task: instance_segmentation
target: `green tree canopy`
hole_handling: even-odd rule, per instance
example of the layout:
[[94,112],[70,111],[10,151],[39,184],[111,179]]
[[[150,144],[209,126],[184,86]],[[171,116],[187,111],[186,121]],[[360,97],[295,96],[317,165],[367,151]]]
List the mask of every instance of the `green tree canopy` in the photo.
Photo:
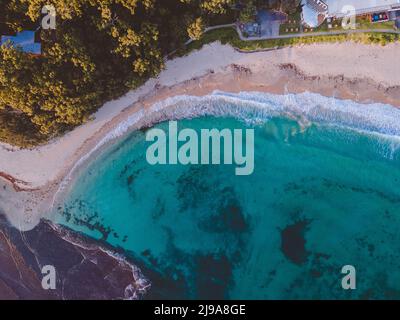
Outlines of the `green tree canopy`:
[[30,146],[52,138],[89,120],[91,116],[105,101],[119,97],[129,90],[138,86],[150,77],[158,74],[164,66],[164,56],[183,45],[189,36],[198,39],[201,35],[204,25],[216,15],[226,12],[231,4],[231,0],[51,0],[0,0],[1,9],[0,22],[15,31],[34,30],[40,26],[42,7],[50,3],[56,8],[56,30],[39,30],[42,47],[42,55],[36,56],[24,53],[9,44],[0,47],[0,125],[2,129],[0,133],[0,140],[21,146]]

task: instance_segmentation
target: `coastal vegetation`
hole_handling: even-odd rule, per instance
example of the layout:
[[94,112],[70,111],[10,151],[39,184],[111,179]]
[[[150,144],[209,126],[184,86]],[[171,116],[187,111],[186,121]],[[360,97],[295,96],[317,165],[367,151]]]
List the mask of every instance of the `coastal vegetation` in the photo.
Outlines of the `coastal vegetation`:
[[[381,33],[349,34],[317,36],[250,41],[242,41],[234,28],[223,28],[205,32],[206,27],[232,23],[237,19],[250,20],[256,8],[276,9],[287,13],[293,22],[299,23],[299,0],[241,0],[239,8],[234,0],[51,0],[56,10],[56,28],[45,30],[40,28],[42,16],[41,9],[48,4],[46,0],[0,0],[0,35],[10,34],[26,30],[37,30],[36,35],[41,44],[41,55],[28,54],[8,43],[0,46],[0,141],[24,148],[36,146],[62,134],[90,120],[92,116],[105,102],[119,97],[128,91],[138,87],[151,77],[155,76],[163,69],[165,58],[172,54],[183,55],[212,41],[220,41],[243,51],[251,51],[318,42],[338,42],[350,40],[365,43],[385,44],[399,39],[399,34]],[[194,40],[186,45],[188,39]]]
[[185,55],[192,51],[200,48],[206,44],[211,43],[215,41],[219,41],[223,44],[228,44],[241,51],[247,52],[285,47],[303,44],[324,43],[330,43],[350,41],[366,44],[376,44],[383,45],[400,40],[400,34],[396,33],[371,33],[373,32],[324,35],[314,36],[310,35],[306,37],[295,37],[275,39],[245,41],[240,39],[235,29],[231,27],[227,27],[225,28],[217,29],[206,33],[197,41],[191,43],[184,49],[186,50],[180,52],[180,55]]
[[158,74],[164,65],[164,57],[172,51],[183,47],[189,37],[196,39],[200,38],[204,25],[212,24],[215,17],[226,14],[232,0],[57,0],[51,1],[56,10],[56,30],[44,30],[39,28],[41,19],[41,8],[48,3],[43,0],[0,0],[2,10],[0,14],[1,34],[37,29],[42,46],[42,53],[38,55],[27,54],[8,43],[0,47],[0,141],[22,147],[31,147],[46,141],[88,121],[93,113],[106,101],[119,97],[129,90],[137,87],[149,78]]
[[256,15],[257,11],[257,9],[252,0],[249,0],[244,6],[240,13],[239,20],[243,23],[253,22],[254,20],[254,16]]

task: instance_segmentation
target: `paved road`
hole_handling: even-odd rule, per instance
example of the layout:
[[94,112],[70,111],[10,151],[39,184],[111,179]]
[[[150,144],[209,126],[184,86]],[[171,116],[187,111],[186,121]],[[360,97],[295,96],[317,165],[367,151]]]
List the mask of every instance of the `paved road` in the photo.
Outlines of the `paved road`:
[[[231,27],[235,28],[241,40],[246,41],[253,41],[266,40],[279,39],[298,38],[315,36],[334,35],[348,34],[363,33],[384,33],[399,34],[400,36],[400,32],[392,29],[376,29],[354,30],[333,31],[327,32],[320,32],[308,33],[294,34],[273,36],[253,37],[249,37],[247,38],[243,36],[241,31],[237,24],[233,23],[234,24],[230,24],[220,25],[209,27],[204,30],[204,33],[214,30],[224,28]],[[187,45],[195,40],[190,39],[184,44]],[[175,50],[166,56],[171,55],[177,51]]]
[[314,36],[335,35],[347,34],[364,33],[389,33],[400,34],[400,32],[392,29],[376,29],[354,30],[333,31],[325,32],[316,32],[310,33],[294,34],[274,36],[260,37],[251,37],[247,38],[243,36],[240,29],[237,26],[236,29],[241,40],[246,41],[266,40],[279,39],[298,38]]

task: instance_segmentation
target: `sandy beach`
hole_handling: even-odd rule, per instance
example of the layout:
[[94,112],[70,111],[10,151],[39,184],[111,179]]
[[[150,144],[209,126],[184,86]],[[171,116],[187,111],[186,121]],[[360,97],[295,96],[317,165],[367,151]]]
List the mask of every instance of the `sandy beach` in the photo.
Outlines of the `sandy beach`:
[[400,50],[400,43],[384,46],[351,43],[310,45],[256,53],[242,53],[229,46],[213,43],[185,57],[167,61],[166,68],[157,78],[151,79],[144,85],[117,100],[106,103],[94,116],[92,121],[47,144],[31,150],[19,150],[7,145],[0,145],[0,189],[0,213],[4,213],[13,225],[22,230],[28,230],[34,227],[47,212],[62,179],[82,156],[86,154],[111,130],[129,116],[169,97],[183,94],[198,96],[206,95],[217,89],[230,92],[257,91],[280,94],[289,93],[298,93],[308,91],[364,103],[379,102],[400,107],[400,72],[396,72],[395,66]]

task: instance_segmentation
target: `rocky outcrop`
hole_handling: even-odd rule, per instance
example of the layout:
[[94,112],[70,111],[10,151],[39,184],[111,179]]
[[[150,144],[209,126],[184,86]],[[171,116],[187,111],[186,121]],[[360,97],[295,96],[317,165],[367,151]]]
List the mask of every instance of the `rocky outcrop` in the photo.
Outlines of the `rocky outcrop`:
[[[124,258],[93,240],[47,221],[43,221],[31,231],[21,232],[9,224],[4,217],[0,215],[0,299],[111,299],[140,299],[150,288],[148,280],[144,278],[139,269]],[[42,285],[42,268],[47,265],[55,266],[56,274],[56,290],[43,290]]]

